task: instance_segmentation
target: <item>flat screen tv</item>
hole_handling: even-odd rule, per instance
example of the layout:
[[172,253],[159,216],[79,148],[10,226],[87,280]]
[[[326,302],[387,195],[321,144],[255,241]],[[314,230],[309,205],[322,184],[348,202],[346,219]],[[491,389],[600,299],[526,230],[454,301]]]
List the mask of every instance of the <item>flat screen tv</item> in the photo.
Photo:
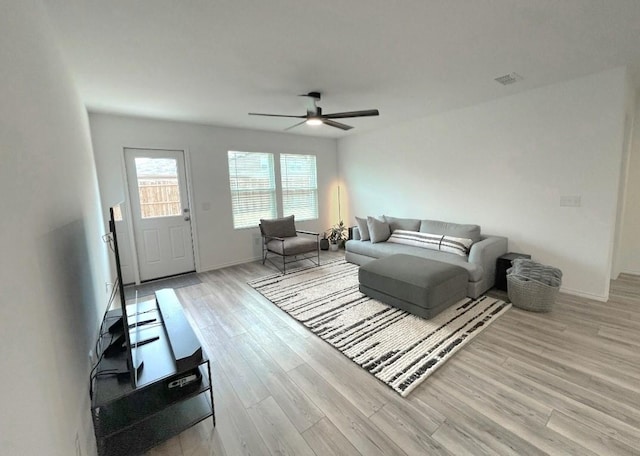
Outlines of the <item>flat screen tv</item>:
[[[127,306],[124,285],[118,241],[117,226],[122,226],[124,210],[121,204],[113,206],[109,210],[110,214],[109,229],[115,258],[116,272],[117,276],[115,285],[118,289],[119,301],[119,308],[121,312],[121,316],[112,322],[110,320],[108,329],[112,336],[112,341],[104,351],[105,358],[116,357],[122,357],[123,352],[126,352],[126,366],[122,366],[118,372],[120,378],[128,378],[133,388],[137,387],[136,386],[138,374],[143,366],[143,361],[137,358],[135,351],[133,344],[132,346],[130,328],[138,328],[137,298],[134,304]],[[129,307],[129,312],[127,312],[127,307]]]

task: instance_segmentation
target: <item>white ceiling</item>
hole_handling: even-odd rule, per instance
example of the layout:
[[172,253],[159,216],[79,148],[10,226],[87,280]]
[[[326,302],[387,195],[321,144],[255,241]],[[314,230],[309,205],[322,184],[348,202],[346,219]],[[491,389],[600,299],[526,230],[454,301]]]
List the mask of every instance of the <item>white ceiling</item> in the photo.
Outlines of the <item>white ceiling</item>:
[[[297,120],[247,116],[248,111],[300,115],[305,113],[305,100],[295,95],[312,91],[323,92],[321,106],[325,113],[378,108],[381,114],[378,118],[344,119],[358,132],[477,103],[626,64],[635,76],[640,74],[640,0],[209,0],[44,0],[61,46],[88,110],[237,127],[281,131]],[[302,125],[289,133],[336,137],[351,134],[328,126],[313,127]],[[523,82],[503,87],[493,79],[513,71],[525,77]]]

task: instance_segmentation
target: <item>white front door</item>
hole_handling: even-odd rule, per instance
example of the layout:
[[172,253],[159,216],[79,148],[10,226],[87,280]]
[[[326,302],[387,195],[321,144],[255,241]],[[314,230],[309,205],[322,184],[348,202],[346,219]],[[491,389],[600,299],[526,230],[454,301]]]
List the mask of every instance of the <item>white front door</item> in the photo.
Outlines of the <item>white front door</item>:
[[179,274],[195,270],[191,221],[185,167],[184,151],[152,150],[125,148],[125,160],[130,199],[135,242],[141,282]]

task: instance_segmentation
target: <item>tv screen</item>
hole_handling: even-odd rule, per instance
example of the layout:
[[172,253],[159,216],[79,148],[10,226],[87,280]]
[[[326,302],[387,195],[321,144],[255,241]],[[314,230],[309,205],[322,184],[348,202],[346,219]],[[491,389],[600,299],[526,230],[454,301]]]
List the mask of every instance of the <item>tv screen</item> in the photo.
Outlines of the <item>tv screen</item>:
[[109,326],[109,331],[113,336],[113,343],[106,349],[105,356],[109,357],[118,355],[125,351],[126,353],[126,367],[122,368],[121,376],[128,374],[132,387],[136,387],[137,379],[137,375],[142,366],[142,361],[137,358],[135,352],[132,348],[130,328],[137,330],[137,317],[138,313],[135,305],[130,307],[130,311],[128,315],[118,241],[118,228],[124,226],[123,217],[125,212],[122,203],[109,208],[110,216],[109,229],[111,235],[116,268],[116,285],[118,289],[119,301],[119,306],[122,314],[121,318],[117,320]]

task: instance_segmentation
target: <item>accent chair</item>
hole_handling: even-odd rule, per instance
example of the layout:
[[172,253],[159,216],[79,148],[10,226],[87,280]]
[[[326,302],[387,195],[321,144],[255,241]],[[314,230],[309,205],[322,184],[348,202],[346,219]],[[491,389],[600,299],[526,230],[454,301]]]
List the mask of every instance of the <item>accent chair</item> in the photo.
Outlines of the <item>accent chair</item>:
[[[259,225],[262,238],[262,264],[268,261],[285,274],[287,264],[303,260],[309,260],[318,267],[320,263],[319,233],[296,229],[295,224],[294,215],[276,219],[261,219]],[[269,256],[270,254],[280,256],[282,260],[281,265],[273,261]]]

